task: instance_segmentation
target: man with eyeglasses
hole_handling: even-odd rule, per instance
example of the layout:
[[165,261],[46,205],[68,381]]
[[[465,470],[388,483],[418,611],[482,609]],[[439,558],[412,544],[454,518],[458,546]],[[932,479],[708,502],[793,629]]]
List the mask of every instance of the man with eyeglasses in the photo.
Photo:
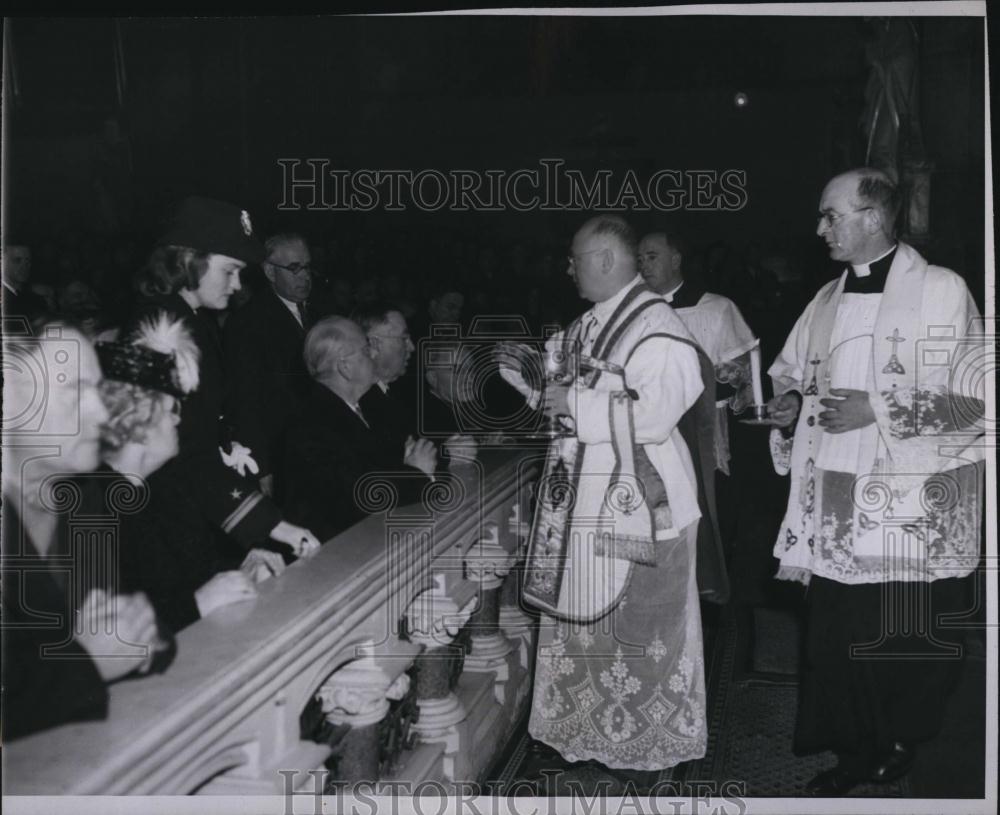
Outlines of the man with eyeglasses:
[[[690,452],[678,424],[700,402],[710,414],[714,410],[711,392],[702,400],[712,367],[702,368],[695,340],[663,298],[648,289],[637,272],[635,232],[619,215],[600,215],[586,222],[572,239],[567,270],[581,296],[594,305],[547,344],[547,359],[569,359],[567,379],[547,382],[541,396],[547,416],[573,424],[576,436],[555,439],[549,446],[525,573],[524,598],[543,609],[529,733],[572,761],[597,760],[609,768],[654,772],[703,756],[707,742],[703,651],[697,572],[698,489]],[[533,402],[536,398],[513,359],[500,360],[504,378]]]
[[361,398],[361,405],[366,415],[392,448],[402,450],[408,437],[417,435],[417,398],[412,378],[405,376],[414,347],[404,315],[384,301],[356,310],[352,316],[366,334],[371,350],[377,378],[375,385]]
[[224,341],[227,363],[227,417],[234,426],[236,437],[249,447],[258,466],[261,488],[267,495],[280,494],[280,484],[275,485],[275,473],[278,468],[288,422],[309,381],[302,360],[303,340],[315,316],[309,306],[308,300],[312,290],[311,257],[307,241],[297,233],[278,233],[265,240],[266,259],[261,265],[267,285],[257,291],[245,305],[231,314],[225,324]]
[[437,462],[436,447],[427,440],[417,440],[397,450],[390,450],[360,403],[378,379],[372,349],[360,326],[349,319],[334,316],[318,321],[305,338],[304,361],[313,380],[288,432],[284,471],[288,517],[309,520],[310,526],[323,541],[346,529],[372,512],[379,511],[377,496],[378,484],[390,483],[400,506],[419,501],[428,480],[433,478]]
[[807,306],[770,371],[776,396],[769,402],[772,453],[778,473],[792,473],[789,502],[774,551],[780,565],[776,578],[807,583],[806,635],[795,742],[798,754],[835,751],[839,763],[808,782],[807,793],[825,797],[843,795],[861,783],[886,784],[905,775],[913,765],[916,744],[934,736],[942,726],[945,700],[959,663],[955,631],[941,625],[942,617],[969,609],[970,577],[979,562],[981,487],[984,340],[967,337],[979,315],[963,279],[950,270],[928,264],[913,248],[895,237],[900,198],[895,184],[881,171],[863,167],[834,177],[822,192],[817,231],[843,269]]

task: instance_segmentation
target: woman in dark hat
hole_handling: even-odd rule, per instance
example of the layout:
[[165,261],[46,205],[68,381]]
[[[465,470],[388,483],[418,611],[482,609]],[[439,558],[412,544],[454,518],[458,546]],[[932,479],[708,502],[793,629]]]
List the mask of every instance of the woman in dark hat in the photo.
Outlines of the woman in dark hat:
[[138,281],[140,291],[150,299],[139,317],[165,311],[174,319],[183,320],[200,352],[200,385],[187,399],[179,428],[179,455],[165,466],[177,470],[178,482],[186,485],[191,499],[214,526],[247,549],[268,538],[288,545],[297,557],[314,552],[320,544],[310,531],[285,522],[278,507],[260,491],[256,482],[244,476],[258,472],[250,451],[228,436],[222,417],[225,388],[222,346],[216,314],[227,307],[231,295],[240,288],[240,272],[246,265],[260,263],[264,258],[264,248],[253,236],[249,214],[228,203],[197,197],[184,200],[171,227],[158,243]]
[[109,415],[101,430],[103,467],[94,475],[103,500],[97,512],[110,512],[119,518],[118,557],[119,588],[144,592],[151,600],[159,618],[175,632],[222,606],[255,598],[254,583],[283,571],[284,564],[280,554],[253,548],[241,566],[222,557],[213,543],[213,530],[190,499],[176,472],[162,467],[178,453],[178,428],[184,399],[198,387],[199,373],[198,350],[184,324],[161,313],[159,319],[142,321],[130,342],[99,343],[96,347],[104,375],[99,388]]

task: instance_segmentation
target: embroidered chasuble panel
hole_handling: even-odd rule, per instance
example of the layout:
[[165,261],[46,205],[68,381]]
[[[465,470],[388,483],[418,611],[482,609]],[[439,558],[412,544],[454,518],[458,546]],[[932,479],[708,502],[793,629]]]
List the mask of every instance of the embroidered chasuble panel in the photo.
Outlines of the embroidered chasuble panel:
[[[789,504],[773,551],[781,563],[777,577],[807,582],[813,573],[844,583],[870,583],[891,580],[933,580],[970,574],[978,560],[981,531],[983,393],[980,376],[969,375],[983,357],[982,339],[974,334],[978,312],[961,278],[948,270],[928,266],[912,248],[899,244],[882,293],[844,292],[845,276],[824,287],[803,313],[770,371],[778,394],[795,387],[804,397],[792,439],[772,430],[771,445],[777,471],[791,473]],[[876,422],[842,434],[826,433],[819,423],[820,403],[836,387],[867,391]]]
[[596,760],[612,768],[658,770],[704,756],[707,743],[703,650],[694,562],[695,532],[690,527],[670,548],[659,567],[634,566],[628,591],[614,611],[595,623],[573,623],[542,616],[529,734],[557,749],[569,761]]
[[[595,759],[610,767],[657,770],[704,755],[706,740],[703,650],[696,565],[697,497],[689,459],[676,453],[676,424],[703,388],[702,373],[688,333],[673,313],[643,287],[636,287],[631,299],[587,335],[585,317],[567,331],[568,337],[584,338],[592,355],[581,362],[580,387],[591,396],[591,408],[579,404],[575,412],[581,438],[556,440],[550,447],[532,531],[525,574],[524,597],[543,609],[529,732],[571,760]],[[636,382],[629,382],[625,372],[632,354],[647,334],[662,338],[652,361],[636,362]],[[677,414],[668,420],[667,402],[658,389],[670,387],[688,401],[673,407]],[[650,416],[664,425],[656,444],[637,444],[638,433],[651,433]],[[676,360],[665,354],[669,328],[683,338]],[[643,312],[630,330],[619,331],[629,308]],[[664,472],[674,484],[686,484],[688,492],[675,492],[668,500]],[[647,378],[657,365],[663,368],[654,386]],[[649,413],[642,421],[633,412],[637,404]]]

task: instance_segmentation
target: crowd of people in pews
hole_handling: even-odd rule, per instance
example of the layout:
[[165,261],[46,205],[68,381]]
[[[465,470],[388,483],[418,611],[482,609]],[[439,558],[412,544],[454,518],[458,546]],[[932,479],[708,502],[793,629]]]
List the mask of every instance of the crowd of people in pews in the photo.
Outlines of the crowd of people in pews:
[[[488,344],[464,341],[461,325],[470,314],[516,314],[535,336],[544,324],[565,323],[575,308],[571,297],[555,296],[561,275],[550,251],[530,261],[519,245],[505,264],[493,250],[457,243],[451,252],[455,268],[475,268],[460,284],[454,276],[415,279],[373,265],[370,246],[357,245],[348,259],[337,241],[318,246],[295,232],[278,232],[259,242],[248,212],[219,201],[192,197],[184,202],[143,263],[136,243],[104,248],[84,240],[65,252],[48,243],[41,247],[41,279],[33,273],[31,247],[8,239],[3,250],[4,320],[3,603],[6,642],[4,738],[17,738],[58,724],[106,716],[109,683],[166,669],[174,656],[176,632],[225,605],[252,600],[260,582],[277,577],[292,559],[309,557],[328,539],[353,525],[368,512],[357,491],[367,477],[388,480],[400,503],[417,501],[428,483],[477,456],[477,447],[538,421],[514,390],[501,382]],[[74,517],[104,518],[114,530],[99,557],[84,550],[95,545],[74,531]],[[104,263],[102,274],[86,274],[80,267]],[[341,260],[354,276],[331,273]]]
[[[3,251],[3,739],[16,739],[61,724],[107,716],[109,683],[168,669],[177,650],[176,632],[225,606],[254,600],[259,586],[385,504],[365,500],[370,490],[394,493],[398,504],[420,502],[429,485],[474,461],[482,447],[551,432],[524,571],[523,596],[558,625],[541,625],[529,734],[570,758],[653,772],[705,755],[707,740],[701,603],[730,601],[725,524],[715,511],[716,495],[732,520],[770,470],[791,476],[790,496],[773,548],[778,580],[809,585],[796,752],[836,751],[839,762],[807,783],[807,794],[839,797],[865,782],[888,783],[910,772],[917,744],[939,732],[954,667],[914,657],[906,637],[878,670],[849,657],[851,643],[877,641],[885,592],[897,593],[903,608],[960,614],[979,560],[984,400],[948,339],[937,351],[950,363],[927,365],[901,343],[940,337],[931,330],[946,324],[975,350],[979,311],[960,275],[928,263],[896,233],[901,194],[884,172],[861,167],[833,178],[823,190],[816,232],[840,270],[797,316],[803,292],[787,266],[750,250],[736,275],[721,244],[698,256],[670,229],[639,236],[621,215],[596,215],[574,233],[564,270],[589,310],[558,285],[548,253],[531,263],[521,248],[504,264],[495,253],[456,247],[452,259],[477,257],[458,282],[375,269],[363,245],[352,253],[354,286],[329,273],[332,252],[286,230],[259,241],[247,211],[205,197],[185,200],[132,280],[132,299],[102,306],[99,282],[67,274],[53,291],[32,284],[32,250],[6,236]],[[746,477],[731,482],[730,416],[753,404],[756,424],[771,424],[766,467],[743,451]],[[884,532],[900,517],[919,519],[922,545],[887,553]],[[644,652],[623,663],[615,641],[595,641],[595,624],[607,614]],[[861,512],[852,485],[874,476],[892,500]],[[760,377],[761,352],[769,359],[774,395],[765,405]],[[955,484],[955,499],[946,506],[923,500],[943,483]],[[563,705],[587,681],[595,694],[568,714]],[[596,517],[611,532],[577,545]],[[578,592],[573,581],[593,567],[602,577]],[[941,434],[969,458],[939,454]],[[647,711],[678,710],[669,729]],[[607,676],[629,677],[624,694]],[[767,524],[767,501],[751,511]],[[946,642],[948,632],[930,629],[933,642]]]

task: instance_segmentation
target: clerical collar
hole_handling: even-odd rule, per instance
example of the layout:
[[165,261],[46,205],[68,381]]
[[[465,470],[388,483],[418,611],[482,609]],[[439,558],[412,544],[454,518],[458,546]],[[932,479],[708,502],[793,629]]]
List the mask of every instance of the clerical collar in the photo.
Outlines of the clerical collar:
[[877,265],[882,261],[888,258],[891,265],[891,256],[895,251],[897,245],[893,245],[882,255],[868,263],[860,264],[852,264],[852,269],[855,276],[860,277],[868,277],[872,272],[872,267]]
[[898,245],[894,246],[881,256],[866,264],[853,264],[845,282],[844,293],[861,293],[866,294],[882,292]]
[[667,301],[674,309],[694,307],[699,303],[705,292],[698,284],[685,280],[676,289],[664,296]]

